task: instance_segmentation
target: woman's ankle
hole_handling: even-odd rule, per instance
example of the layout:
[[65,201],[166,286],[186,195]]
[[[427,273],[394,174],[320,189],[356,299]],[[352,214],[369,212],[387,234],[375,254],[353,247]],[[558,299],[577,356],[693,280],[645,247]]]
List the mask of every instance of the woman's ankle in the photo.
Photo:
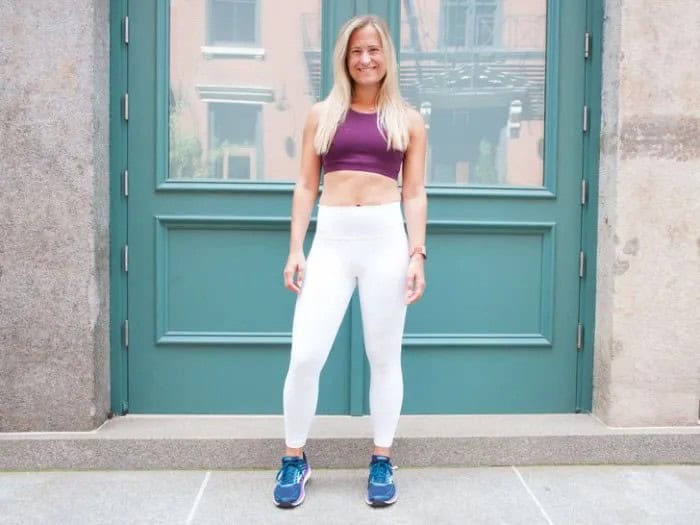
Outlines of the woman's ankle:
[[380,447],[375,445],[373,453],[373,455],[380,455],[388,457],[390,457],[391,453],[391,448],[389,447]]
[[301,448],[294,448],[286,447],[286,451],[284,455],[289,456],[303,457],[303,447]]

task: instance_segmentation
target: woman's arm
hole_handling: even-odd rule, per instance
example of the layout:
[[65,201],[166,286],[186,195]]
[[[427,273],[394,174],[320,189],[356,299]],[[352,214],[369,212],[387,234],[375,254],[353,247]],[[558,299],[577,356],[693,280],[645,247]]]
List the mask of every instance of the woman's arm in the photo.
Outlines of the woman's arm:
[[[290,244],[288,260],[284,270],[285,287],[294,292],[299,293],[302,285],[305,267],[305,259],[303,251],[303,244],[307,231],[312,211],[319,191],[320,173],[320,157],[316,152],[313,146],[313,141],[318,123],[320,103],[316,103],[311,109],[307,118],[303,131],[300,174],[294,188],[292,203]],[[296,283],[294,279],[295,272],[297,276]]]
[[[425,126],[422,116],[416,111],[410,108],[409,115],[410,141],[404,158],[403,167],[402,189],[401,194],[409,241],[409,253],[413,251],[413,248],[425,245],[427,214],[427,197],[425,187],[426,143],[427,138]],[[411,257],[409,265],[406,300],[408,304],[414,303],[422,296],[425,288],[424,265],[423,255],[417,254]]]

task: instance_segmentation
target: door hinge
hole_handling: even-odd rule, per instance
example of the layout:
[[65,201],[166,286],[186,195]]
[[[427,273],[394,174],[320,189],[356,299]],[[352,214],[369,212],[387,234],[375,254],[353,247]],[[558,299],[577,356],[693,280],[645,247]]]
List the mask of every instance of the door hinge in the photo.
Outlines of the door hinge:
[[127,15],[124,19],[123,33],[124,37],[124,43],[128,45],[129,41],[129,20]]
[[579,277],[583,277],[584,276],[584,272],[585,256],[583,251],[580,251],[579,258]]
[[123,258],[123,270],[128,273],[128,245],[124,245],[122,252]]
[[123,185],[123,195],[124,197],[128,197],[128,170],[124,170],[123,175],[123,181],[122,179]]
[[129,323],[128,319],[123,322],[122,329],[123,343],[126,349],[128,349],[129,345]]
[[589,109],[587,105],[584,105],[583,110],[583,127],[582,125],[583,132],[587,132],[589,127]]
[[581,350],[583,346],[583,327],[582,323],[578,323],[577,330],[577,340],[576,344],[577,350]]
[[591,36],[590,32],[586,32],[584,38],[584,58],[587,59],[590,57],[591,41]]
[[585,205],[587,201],[587,184],[585,179],[582,180],[581,189],[581,205]]
[[123,97],[123,117],[125,121],[128,121],[129,113],[128,93],[125,93]]

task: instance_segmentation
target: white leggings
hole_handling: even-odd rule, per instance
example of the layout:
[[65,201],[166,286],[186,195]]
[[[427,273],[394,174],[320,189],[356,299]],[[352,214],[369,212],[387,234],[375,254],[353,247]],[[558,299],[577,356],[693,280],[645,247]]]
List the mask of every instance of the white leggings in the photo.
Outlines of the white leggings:
[[302,290],[297,298],[293,321],[292,344],[289,368],[284,384],[283,399],[286,447],[299,448],[304,447],[317,404],[320,373],[327,359],[356,284],[359,288],[364,342],[371,373],[369,403],[375,446],[391,447],[403,400],[403,381],[401,365],[401,346],[406,310],[405,304],[408,257],[408,243],[399,201],[388,204],[365,206],[319,206],[316,232],[307,260]]

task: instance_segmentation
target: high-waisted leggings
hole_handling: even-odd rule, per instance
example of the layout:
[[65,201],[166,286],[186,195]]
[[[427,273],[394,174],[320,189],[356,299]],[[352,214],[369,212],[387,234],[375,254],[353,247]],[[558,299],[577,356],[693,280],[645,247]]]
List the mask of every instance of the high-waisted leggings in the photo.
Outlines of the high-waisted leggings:
[[401,346],[406,310],[406,293],[408,254],[408,243],[399,201],[389,204],[362,206],[319,206],[316,231],[308,257],[301,291],[297,297],[293,321],[290,363],[284,385],[283,398],[286,447],[299,448],[304,446],[317,405],[320,373],[326,361],[356,285],[358,285],[365,349],[370,366],[369,405],[375,446],[391,447],[403,400],[403,381],[401,365]]

